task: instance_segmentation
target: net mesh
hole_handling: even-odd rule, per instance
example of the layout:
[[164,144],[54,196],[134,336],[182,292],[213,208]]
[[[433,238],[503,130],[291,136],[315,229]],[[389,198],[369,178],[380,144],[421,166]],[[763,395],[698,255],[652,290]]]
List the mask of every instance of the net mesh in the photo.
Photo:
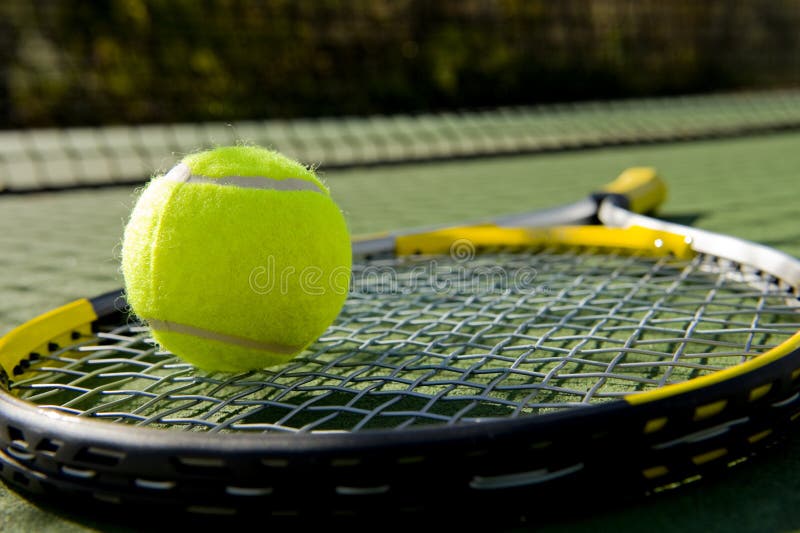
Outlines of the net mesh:
[[167,170],[179,158],[198,149],[242,142],[267,146],[324,170],[340,168],[547,152],[589,148],[735,136],[800,128],[800,90],[788,90],[674,98],[660,98],[504,108],[477,112],[468,112],[282,121],[272,120],[57,129],[0,130],[0,193],[7,193],[142,183],[155,172]]
[[701,255],[688,260],[669,257],[656,258],[594,250],[500,250],[474,256],[387,258],[355,263],[350,295],[338,319],[313,347],[283,366],[239,374],[205,373],[156,348],[145,326],[134,322],[120,323],[43,355],[12,385],[15,395],[59,411],[121,423],[195,431],[309,432],[397,428],[419,425],[468,423],[577,408],[701,376],[741,363],[788,339],[800,326],[796,296],[780,281],[740,265]]

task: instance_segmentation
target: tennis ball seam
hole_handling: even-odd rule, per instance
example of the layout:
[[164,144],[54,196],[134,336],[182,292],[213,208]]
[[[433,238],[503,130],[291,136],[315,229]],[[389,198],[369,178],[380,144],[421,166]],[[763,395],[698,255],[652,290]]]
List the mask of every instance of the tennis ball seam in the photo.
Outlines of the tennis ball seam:
[[193,173],[188,165],[182,163],[177,165],[164,176],[164,180],[184,184],[211,184],[219,186],[230,186],[251,189],[286,191],[305,191],[321,193],[329,196],[329,192],[314,181],[300,178],[279,178],[267,176],[249,176],[235,175],[215,178]]
[[[319,177],[314,174],[313,170],[281,154],[276,151],[254,146],[240,146],[219,147],[212,150],[188,155],[181,163],[190,167],[192,172],[201,175],[211,178],[222,178],[233,174],[243,176],[256,176],[261,175],[261,169],[269,166],[272,179],[298,178],[314,183],[327,194],[328,189]],[[233,166],[239,167],[234,173],[230,172]]]
[[184,334],[224,343],[231,344],[247,348],[290,355],[296,353],[304,348],[304,345],[294,346],[275,343],[264,342],[249,338],[219,332],[173,321],[169,321],[146,318],[144,318],[152,328],[162,331]]

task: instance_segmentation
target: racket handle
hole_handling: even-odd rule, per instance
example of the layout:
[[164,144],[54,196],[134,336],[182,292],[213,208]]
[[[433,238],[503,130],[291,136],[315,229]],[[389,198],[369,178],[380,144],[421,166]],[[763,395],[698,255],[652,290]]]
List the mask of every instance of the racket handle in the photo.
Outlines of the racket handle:
[[658,175],[656,169],[651,167],[631,167],[622,172],[616,179],[602,188],[600,192],[593,195],[598,201],[610,200],[615,204],[637,213],[648,213],[654,211],[665,201],[667,192],[665,183]]

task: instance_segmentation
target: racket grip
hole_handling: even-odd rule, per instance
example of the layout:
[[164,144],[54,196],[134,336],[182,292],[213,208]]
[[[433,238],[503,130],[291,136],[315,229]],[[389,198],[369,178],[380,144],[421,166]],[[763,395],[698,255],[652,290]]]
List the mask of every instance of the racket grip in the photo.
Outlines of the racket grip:
[[616,179],[602,188],[594,197],[599,201],[609,199],[618,205],[636,213],[648,213],[654,211],[665,201],[667,192],[665,183],[659,176],[655,168],[649,167],[631,167],[622,172]]

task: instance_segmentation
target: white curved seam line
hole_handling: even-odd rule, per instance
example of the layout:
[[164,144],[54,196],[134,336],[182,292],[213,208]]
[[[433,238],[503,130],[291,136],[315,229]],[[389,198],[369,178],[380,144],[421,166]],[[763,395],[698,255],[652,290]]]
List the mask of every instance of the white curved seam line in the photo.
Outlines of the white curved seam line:
[[275,343],[263,342],[252,339],[207,330],[184,324],[168,321],[147,319],[147,321],[153,329],[169,332],[184,334],[234,345],[246,348],[266,351],[284,354],[293,354],[299,351],[303,347],[283,345]]
[[242,188],[265,190],[294,191],[306,191],[322,193],[320,189],[314,182],[296,178],[276,179],[264,176],[228,176],[220,178],[213,178],[192,174],[188,166],[182,163],[175,166],[164,176],[165,180],[186,183],[204,183],[225,186],[234,186]]

